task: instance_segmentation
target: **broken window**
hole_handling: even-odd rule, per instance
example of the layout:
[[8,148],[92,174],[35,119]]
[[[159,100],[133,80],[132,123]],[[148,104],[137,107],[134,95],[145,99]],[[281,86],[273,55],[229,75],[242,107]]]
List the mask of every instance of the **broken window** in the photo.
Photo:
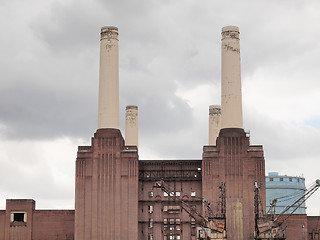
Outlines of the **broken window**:
[[25,212],[12,212],[11,215],[11,222],[27,222],[27,213]]
[[24,213],[14,213],[14,220],[12,221],[17,222],[24,222]]

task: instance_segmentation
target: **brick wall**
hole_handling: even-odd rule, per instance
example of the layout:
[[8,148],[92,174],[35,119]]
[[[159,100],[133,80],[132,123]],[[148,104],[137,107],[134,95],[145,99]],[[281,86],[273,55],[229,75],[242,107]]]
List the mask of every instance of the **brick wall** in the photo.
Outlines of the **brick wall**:
[[[30,199],[8,199],[6,205],[6,211],[0,211],[0,240],[74,240],[74,210],[35,210],[35,201]],[[15,217],[15,213],[21,216]]]
[[307,217],[308,229],[308,240],[320,240],[320,216],[309,216]]
[[248,137],[243,129],[235,128],[229,128],[227,129],[221,129],[216,146],[205,146],[203,152],[203,159],[202,163],[203,175],[202,179],[203,197],[214,203],[219,201],[219,185],[225,182],[226,194],[226,226],[228,239],[253,239],[254,227],[254,182],[258,182],[261,187],[260,193],[263,206],[265,206],[265,164],[262,146],[251,146]]
[[33,221],[32,240],[52,240],[56,239],[63,240],[74,240],[74,210],[37,210],[33,212]]

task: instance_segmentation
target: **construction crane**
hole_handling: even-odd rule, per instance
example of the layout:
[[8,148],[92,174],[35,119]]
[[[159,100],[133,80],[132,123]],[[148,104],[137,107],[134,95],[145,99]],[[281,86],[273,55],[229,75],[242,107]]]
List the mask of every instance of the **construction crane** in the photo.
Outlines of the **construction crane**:
[[[282,212],[278,214],[275,213],[276,204],[278,199],[274,199],[271,204],[270,210],[265,215],[261,206],[260,210],[260,205],[262,206],[259,191],[259,187],[257,183],[255,183],[255,232],[254,236],[256,240],[286,240],[286,230],[283,225],[286,220],[312,195],[320,186],[320,181],[318,178],[306,191],[306,192],[295,201],[291,204],[284,208]],[[290,214],[285,214],[291,209],[293,209]]]
[[200,213],[194,208],[190,206],[188,202],[180,198],[174,198],[172,192],[165,185],[164,181],[162,180],[156,182],[153,188],[159,188],[166,193],[168,197],[175,201],[177,201],[181,204],[181,208],[188,213],[188,215],[192,218],[198,223],[197,230],[197,240],[226,240],[227,238],[226,230],[225,205],[225,187],[224,183],[219,186],[221,192],[220,197],[219,208],[220,212],[214,216],[214,214],[211,208],[211,203],[206,200],[207,199],[201,198],[197,199],[201,199],[205,209],[206,216],[204,216]]

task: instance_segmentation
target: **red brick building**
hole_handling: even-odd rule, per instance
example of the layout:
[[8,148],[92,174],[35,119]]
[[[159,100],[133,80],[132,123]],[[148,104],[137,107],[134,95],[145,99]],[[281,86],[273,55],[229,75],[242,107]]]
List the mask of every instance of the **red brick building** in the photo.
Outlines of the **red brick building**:
[[[128,107],[126,134],[126,142],[118,127],[118,62],[118,30],[114,27],[103,27],[101,33],[99,113],[99,124],[90,146],[79,146],[76,162],[76,179],[75,210],[36,210],[34,200],[7,200],[6,210],[0,212],[0,240],[115,240],[139,239],[158,240],[168,240],[175,239],[192,240],[197,238],[198,227],[201,223],[201,216],[215,216],[222,214],[225,218],[225,227],[228,239],[253,239],[254,231],[254,184],[257,183],[260,187],[262,203],[265,207],[265,163],[262,145],[250,145],[249,135],[244,132],[242,125],[239,32],[237,27],[224,27],[222,33],[222,89],[222,117],[221,129],[219,123],[219,111],[214,113],[214,126],[219,129],[219,136],[213,136],[214,143],[203,147],[202,160],[153,160],[145,161],[139,159],[136,134],[137,120],[136,106]],[[308,239],[319,239],[318,217],[307,219],[306,215],[292,217],[288,223],[288,240],[303,239],[301,234],[308,233]],[[155,184],[160,181],[166,185],[167,192],[160,188],[155,188]]]

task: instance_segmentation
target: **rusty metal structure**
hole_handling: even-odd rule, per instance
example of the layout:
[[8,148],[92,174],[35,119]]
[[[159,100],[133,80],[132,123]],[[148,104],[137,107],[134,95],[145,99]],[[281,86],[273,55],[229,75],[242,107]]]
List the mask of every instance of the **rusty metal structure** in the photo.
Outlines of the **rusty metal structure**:
[[[223,240],[227,239],[225,213],[223,209],[220,213],[214,213],[211,208],[211,204],[207,200],[203,198],[197,197],[198,199],[202,200],[205,211],[205,215],[204,215],[191,206],[190,206],[188,202],[181,198],[175,198],[173,192],[165,186],[165,184],[163,180],[156,182],[153,188],[158,188],[168,195],[171,199],[180,204],[181,208],[188,213],[190,217],[195,220],[196,224],[197,234],[197,240]],[[221,200],[223,202],[218,204],[224,207],[225,203],[225,192],[224,183],[222,183],[220,187],[221,193]]]
[[[259,207],[261,203],[259,191],[259,187],[257,183],[255,183],[255,240],[283,240],[287,239],[286,232],[286,228],[284,224],[294,213],[308,198],[312,196],[313,193],[319,189],[320,185],[320,180],[318,179],[310,186],[304,194],[289,205],[279,214],[275,214],[275,210],[277,199],[274,199],[268,212],[265,215],[263,209],[261,212]],[[285,214],[290,210],[288,209],[293,209],[289,214]]]

